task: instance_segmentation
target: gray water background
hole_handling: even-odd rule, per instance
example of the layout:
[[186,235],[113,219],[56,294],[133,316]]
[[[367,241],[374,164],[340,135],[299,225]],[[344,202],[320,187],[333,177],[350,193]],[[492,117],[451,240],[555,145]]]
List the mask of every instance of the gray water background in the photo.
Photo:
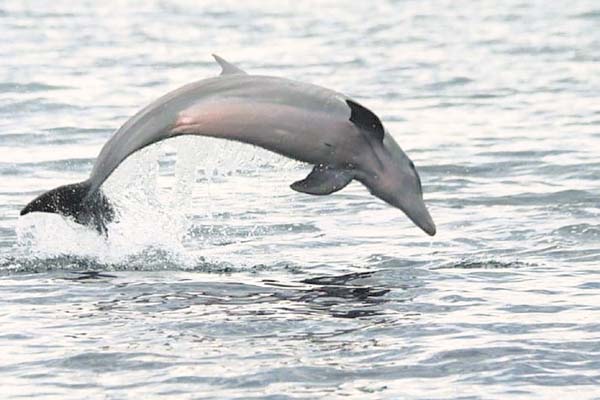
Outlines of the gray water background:
[[[600,4],[596,0],[552,1],[380,1],[374,2],[280,1],[1,1],[0,15],[0,397],[14,399],[288,398],[509,399],[600,398]],[[107,241],[54,215],[32,215],[19,219],[17,211],[43,190],[85,179],[101,146],[126,119],[155,98],[183,84],[220,73],[210,54],[217,53],[252,73],[276,75],[323,85],[350,94],[377,112],[420,170],[426,199],[438,227],[438,235],[430,239],[397,210],[380,202],[357,183],[331,196],[311,198],[287,187],[310,169],[253,148],[216,141],[184,138],[149,149],[128,160],[105,185],[121,216]]]

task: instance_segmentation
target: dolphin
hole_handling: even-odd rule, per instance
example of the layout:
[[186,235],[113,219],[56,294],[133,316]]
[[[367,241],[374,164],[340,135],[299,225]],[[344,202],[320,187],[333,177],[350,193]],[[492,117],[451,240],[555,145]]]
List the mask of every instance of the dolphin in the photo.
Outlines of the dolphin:
[[40,195],[21,210],[20,215],[36,212],[58,213],[106,234],[106,224],[114,219],[115,213],[112,205],[101,189],[101,185],[126,158],[143,148],[157,142],[182,135],[195,135],[225,139],[251,144],[299,161],[315,165],[307,177],[291,184],[292,190],[313,195],[328,195],[342,189],[353,180],[360,182],[375,196],[401,210],[423,231],[432,236],[436,233],[436,227],[424,203],[420,178],[413,163],[386,129],[381,121],[372,111],[344,94],[318,86],[278,77],[251,75],[220,57],[212,55],[223,70],[220,75],[185,85],[157,99],[125,122],[103,146],[88,179],[82,182],[61,186]]

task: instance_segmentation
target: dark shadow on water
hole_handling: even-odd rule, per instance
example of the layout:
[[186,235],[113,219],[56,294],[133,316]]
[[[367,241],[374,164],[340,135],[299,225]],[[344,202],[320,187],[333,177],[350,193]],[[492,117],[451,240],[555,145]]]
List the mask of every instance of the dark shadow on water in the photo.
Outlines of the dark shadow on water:
[[[202,314],[214,309],[222,316],[229,316],[233,317],[278,315],[282,312],[291,315],[319,316],[328,315],[332,317],[349,319],[370,317],[384,315],[389,311],[382,305],[391,300],[385,296],[393,290],[377,284],[379,271],[338,275],[313,277],[298,281],[266,279],[247,282],[245,278],[235,281],[228,279],[222,281],[186,279],[173,282],[119,282],[110,298],[95,303],[99,311],[128,312],[135,310],[144,314],[153,314],[191,309]],[[106,274],[93,272],[82,274],[69,280],[83,282],[111,276]],[[404,301],[397,297],[391,301]]]
[[[387,288],[360,284],[359,279],[374,278],[376,271],[360,273],[353,273],[334,276],[323,276],[308,278],[300,282],[310,286],[304,289],[280,294],[280,298],[310,305],[315,310],[319,310],[323,312],[329,312],[333,317],[346,318],[358,318],[379,315],[383,314],[383,310],[373,306],[387,302],[385,295],[391,291]],[[334,309],[341,306],[345,309]]]
[[[139,312],[146,315],[181,310],[192,310],[199,313],[209,312],[213,309],[220,314],[233,316],[268,315],[284,312],[290,315],[321,316],[349,319],[358,319],[395,314],[408,308],[399,304],[408,304],[423,292],[425,270],[415,266],[399,264],[401,260],[381,262],[375,260],[370,267],[381,265],[382,269],[352,273],[310,276],[310,269],[280,264],[267,266],[239,267],[228,264],[213,263],[200,259],[192,266],[184,266],[168,254],[157,251],[148,251],[117,264],[104,264],[95,259],[72,256],[57,256],[49,258],[17,258],[0,260],[0,275],[22,275],[24,279],[36,279],[35,275],[49,276],[57,282],[64,281],[89,285],[108,284],[102,298],[94,300],[98,312],[126,313]],[[182,272],[193,274],[183,277],[174,274]],[[140,275],[136,271],[152,273]]]
[[493,260],[481,260],[477,261],[471,260],[463,260],[451,263],[438,266],[430,269],[432,270],[455,269],[516,269],[530,267],[535,267],[535,264],[527,263],[519,261],[512,261],[508,262]]
[[76,276],[69,276],[62,279],[68,280],[75,281],[96,280],[104,278],[117,278],[117,276],[103,273],[99,271],[88,271],[78,272],[74,271],[69,273]]
[[368,278],[373,277],[376,271],[368,271],[370,272],[353,273],[335,276],[324,276],[309,278],[302,280],[302,283],[318,285],[345,285],[355,280],[364,278]]

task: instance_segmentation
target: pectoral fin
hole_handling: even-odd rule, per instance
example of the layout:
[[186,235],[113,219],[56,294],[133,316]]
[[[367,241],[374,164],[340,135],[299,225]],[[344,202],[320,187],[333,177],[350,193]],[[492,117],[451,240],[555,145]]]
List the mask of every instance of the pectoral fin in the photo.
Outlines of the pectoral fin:
[[290,186],[293,190],[304,193],[315,195],[327,195],[333,193],[342,189],[350,183],[354,177],[354,175],[351,170],[343,169],[338,169],[325,165],[316,165],[311,172],[305,179],[295,182]]

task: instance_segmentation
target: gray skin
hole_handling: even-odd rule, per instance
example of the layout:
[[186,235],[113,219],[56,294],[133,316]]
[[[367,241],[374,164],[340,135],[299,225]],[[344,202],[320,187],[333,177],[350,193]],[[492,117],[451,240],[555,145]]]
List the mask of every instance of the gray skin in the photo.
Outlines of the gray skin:
[[161,97],[140,111],[123,125],[102,148],[86,185],[85,199],[91,199],[106,179],[127,157],[150,144],[181,135],[195,135],[227,139],[255,145],[296,160],[315,165],[308,177],[291,185],[294,190],[315,195],[326,195],[341,189],[354,179],[366,186],[372,194],[400,209],[418,226],[431,236],[436,232],[435,225],[424,204],[419,176],[413,164],[374,114],[343,94],[317,86],[281,78],[248,74],[219,57],[214,56],[223,69],[222,75],[186,85]]

